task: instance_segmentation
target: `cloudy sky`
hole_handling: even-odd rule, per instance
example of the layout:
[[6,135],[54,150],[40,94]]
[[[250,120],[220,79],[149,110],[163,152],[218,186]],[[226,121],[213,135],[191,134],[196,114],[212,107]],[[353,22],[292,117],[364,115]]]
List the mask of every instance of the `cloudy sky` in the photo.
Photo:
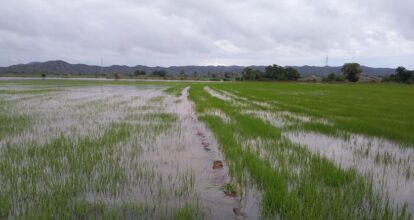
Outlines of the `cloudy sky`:
[[196,0],[0,0],[0,66],[31,62],[61,59],[73,63],[100,64],[101,57],[105,65],[115,64],[160,66],[181,65],[265,65],[273,63],[284,65],[324,65],[326,55],[329,55],[329,65],[341,65],[345,62],[358,62],[365,65],[380,67],[393,67],[401,65],[414,69],[414,0],[208,0],[204,1]]

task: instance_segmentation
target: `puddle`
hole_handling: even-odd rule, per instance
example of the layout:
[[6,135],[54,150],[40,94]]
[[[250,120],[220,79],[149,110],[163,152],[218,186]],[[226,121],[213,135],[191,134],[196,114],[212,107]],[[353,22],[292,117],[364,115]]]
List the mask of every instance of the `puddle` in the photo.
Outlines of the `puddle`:
[[208,115],[217,117],[221,119],[224,123],[229,124],[231,121],[230,117],[220,110],[218,109],[211,109],[207,111],[206,112],[201,114],[202,115]]
[[272,112],[274,111],[253,110],[242,110],[241,112],[244,114],[254,116],[259,118],[264,121],[269,123],[274,126],[278,128],[282,128],[286,126],[290,125],[295,122],[300,123],[306,123],[313,122],[320,123],[326,125],[330,125],[331,123],[327,120],[312,117],[294,114],[289,112],[284,111],[280,111]]
[[43,95],[32,96],[27,99],[15,99],[11,110],[12,114],[21,115],[28,115],[31,119],[31,127],[18,136],[10,136],[0,141],[0,148],[7,142],[17,145],[23,145],[29,143],[35,143],[41,145],[48,143],[62,134],[68,137],[97,136],[103,133],[103,128],[114,122],[119,122],[124,119],[128,111],[127,106],[136,107],[145,105],[145,100],[162,94],[162,91],[152,88],[125,86],[114,87],[112,86],[99,86],[101,87],[71,88],[65,89],[64,91],[48,93]]
[[232,98],[226,95],[220,93],[206,86],[204,88],[205,92],[206,91],[212,96],[222,100],[225,101],[231,101],[232,99]]
[[220,91],[225,95],[234,99],[240,99],[238,100],[248,101],[248,99],[244,97],[238,96],[228,91],[222,90]]
[[269,123],[274,126],[280,128],[284,127],[287,123],[286,122],[281,116],[270,111],[251,110],[243,110],[242,113],[248,115],[254,116],[259,118],[264,121]]
[[206,85],[203,89],[210,95],[214,97],[222,100],[227,102],[231,102],[232,104],[233,105],[240,108],[249,108],[251,104],[247,102],[247,99],[243,97],[240,97],[227,91],[222,90],[218,90],[212,89],[207,86]]
[[305,123],[314,122],[326,125],[332,125],[332,123],[325,119],[312,117],[310,116],[296,114],[286,111],[280,111],[277,113],[281,116],[289,118],[295,120],[299,122]]
[[294,132],[285,134],[292,142],[300,144],[307,147],[311,152],[319,154],[328,158],[333,161],[338,165],[345,168],[354,168],[360,173],[368,178],[372,178],[374,185],[378,192],[383,192],[388,195],[394,207],[399,206],[399,207],[407,201],[409,213],[414,214],[414,148],[408,147],[402,147],[389,141],[378,138],[368,138],[361,135],[352,135],[346,140],[321,134],[313,133]]
[[269,103],[265,102],[254,101],[252,101],[250,102],[258,106],[260,106],[266,108],[270,108],[273,106]]

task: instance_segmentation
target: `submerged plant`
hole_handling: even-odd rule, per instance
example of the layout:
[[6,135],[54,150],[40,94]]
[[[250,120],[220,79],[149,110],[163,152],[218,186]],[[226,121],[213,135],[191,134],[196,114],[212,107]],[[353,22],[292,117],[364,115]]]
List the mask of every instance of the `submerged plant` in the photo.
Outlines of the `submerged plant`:
[[233,182],[228,183],[224,184],[219,188],[223,191],[223,193],[228,196],[234,197],[238,195],[239,187],[240,189],[239,185]]

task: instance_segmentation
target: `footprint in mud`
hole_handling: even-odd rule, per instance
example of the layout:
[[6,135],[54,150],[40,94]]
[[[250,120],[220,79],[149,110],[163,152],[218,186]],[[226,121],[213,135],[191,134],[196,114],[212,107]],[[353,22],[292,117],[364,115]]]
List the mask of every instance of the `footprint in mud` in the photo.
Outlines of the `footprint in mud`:
[[206,151],[210,151],[211,149],[209,148],[209,144],[210,145],[206,139],[205,135],[201,132],[199,131],[198,130],[196,134],[201,137],[202,145]]
[[203,146],[206,151],[210,151],[209,145],[210,144],[206,142],[202,142],[202,144]]
[[202,144],[205,150],[209,151],[210,150],[209,146],[210,144],[208,142],[202,141]]
[[216,160],[213,162],[213,166],[212,169],[220,169],[224,167],[222,166],[224,166],[222,161],[218,160]]
[[238,208],[233,208],[233,212],[236,216],[244,218],[247,218],[247,214],[243,212]]
[[201,131],[197,131],[197,135],[201,137],[201,138],[205,138],[205,136]]

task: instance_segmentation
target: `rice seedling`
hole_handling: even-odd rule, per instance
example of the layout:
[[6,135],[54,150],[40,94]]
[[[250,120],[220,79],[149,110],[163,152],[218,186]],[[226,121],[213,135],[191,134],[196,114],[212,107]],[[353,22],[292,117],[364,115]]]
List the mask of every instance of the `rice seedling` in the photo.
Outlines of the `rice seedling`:
[[227,183],[223,185],[220,188],[223,192],[225,194],[228,196],[237,196],[238,189],[238,185],[235,183]]
[[[279,99],[277,92],[271,93],[280,86],[285,89],[280,89],[280,93],[296,89],[302,85],[293,84],[273,84],[247,83],[245,84],[222,84],[193,86],[193,92],[189,95],[195,103],[201,120],[206,122],[216,135],[225,154],[231,175],[235,177],[237,181],[246,185],[256,184],[262,192],[261,199],[262,217],[296,219],[345,219],[378,218],[382,219],[405,218],[410,218],[406,211],[411,209],[412,199],[398,194],[393,194],[393,200],[389,201],[389,195],[383,191],[388,192],[394,189],[380,191],[376,184],[377,179],[357,169],[356,165],[344,166],[334,157],[330,157],[317,151],[311,151],[313,146],[318,146],[341,155],[340,149],[325,144],[330,142],[326,140],[316,141],[294,141],[294,137],[287,135],[294,131],[304,132],[315,131],[335,136],[332,138],[355,137],[349,132],[354,132],[353,127],[341,128],[334,119],[322,114],[313,114],[312,105],[302,104],[297,104],[301,98],[306,102],[307,94],[302,92],[290,93],[298,96],[294,103],[286,105],[282,101],[293,102],[289,99],[283,97]],[[393,160],[392,155],[387,150],[400,152],[401,157],[405,154],[402,148],[387,147],[376,147],[386,151],[381,154],[381,163],[388,168]],[[230,117],[231,124],[226,124],[216,118],[205,114],[210,108],[218,109]],[[355,160],[355,149],[361,148],[361,143],[352,143],[348,145],[351,160]],[[385,188],[399,186],[393,182],[387,182]],[[315,88],[313,95],[319,97],[328,92],[317,92]],[[266,141],[251,143],[252,138],[260,138]],[[302,86],[312,89],[313,85]],[[314,143],[310,148],[306,145],[310,143]],[[393,166],[396,170],[401,171],[399,167]],[[321,85],[319,89],[324,89],[325,85]],[[318,125],[312,128],[307,125]],[[322,113],[325,109],[319,108]],[[391,170],[386,173],[393,174]],[[375,134],[381,137],[381,133]],[[371,150],[377,149],[371,146]],[[239,91],[236,95],[235,90]],[[332,101],[328,99],[323,101]]]
[[[152,219],[156,218],[195,219],[212,216],[233,216],[232,209],[238,206],[237,201],[228,198],[226,206],[215,204],[216,196],[221,194],[219,189],[207,187],[222,181],[227,181],[228,177],[225,168],[215,172],[211,167],[213,161],[221,158],[214,141],[204,126],[196,121],[185,94],[179,97],[169,95],[163,92],[166,86],[148,85],[136,86],[120,85],[72,84],[65,82],[66,86],[34,96],[26,97],[26,93],[2,94],[0,98],[1,102],[2,123],[0,149],[0,182],[2,186],[0,190],[0,218],[19,218],[28,219],[51,218],[99,218],[110,219],[129,218]],[[202,131],[212,150],[207,153],[202,147],[194,130]],[[7,101],[12,94],[18,98]],[[206,195],[215,195],[207,200]]]
[[414,212],[414,190],[413,182],[414,150],[412,86],[357,84],[240,83],[205,83],[63,80],[0,81],[0,218],[37,219],[49,218],[158,219],[355,219],[411,219]]

